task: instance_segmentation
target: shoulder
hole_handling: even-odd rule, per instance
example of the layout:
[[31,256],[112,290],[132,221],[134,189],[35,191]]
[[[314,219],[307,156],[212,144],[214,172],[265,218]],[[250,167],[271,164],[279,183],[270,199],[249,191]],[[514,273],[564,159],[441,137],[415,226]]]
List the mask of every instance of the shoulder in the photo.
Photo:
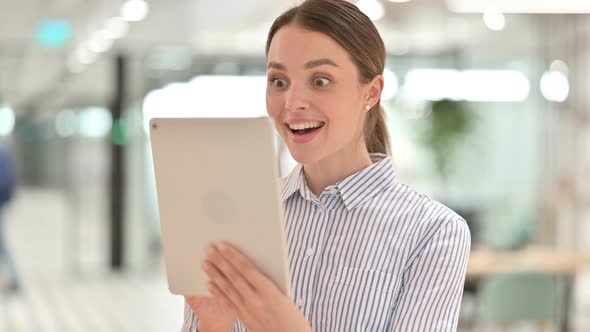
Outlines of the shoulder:
[[445,229],[454,229],[458,237],[470,236],[468,227],[464,218],[444,204],[433,199],[426,194],[420,193],[405,184],[399,182],[389,189],[392,198],[399,201],[398,206],[404,206],[403,219],[407,221],[407,225],[414,235],[415,245],[419,246],[433,237],[437,233],[445,231]]
[[467,260],[471,245],[471,234],[465,219],[446,205],[414,190],[407,185],[401,184],[397,191],[403,195],[402,201],[408,207],[402,218],[393,221],[398,222],[404,221],[405,238],[404,245],[407,249],[405,259],[405,269],[411,267],[418,259],[430,259],[434,257],[442,257],[446,255],[452,255],[459,258],[463,261]]

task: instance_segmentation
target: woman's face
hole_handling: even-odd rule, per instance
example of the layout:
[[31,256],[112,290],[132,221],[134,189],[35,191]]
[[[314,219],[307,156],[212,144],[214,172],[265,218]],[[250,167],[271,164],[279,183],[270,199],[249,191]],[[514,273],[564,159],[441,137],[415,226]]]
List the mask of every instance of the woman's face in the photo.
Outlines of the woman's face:
[[[337,153],[345,153],[363,144],[363,127],[367,103],[367,85],[360,82],[357,68],[344,48],[327,35],[302,28],[295,25],[288,25],[279,29],[272,39],[267,58],[267,86],[266,103],[268,113],[276,128],[295,160],[303,164],[314,163]],[[319,127],[306,129],[300,130],[307,127]]]

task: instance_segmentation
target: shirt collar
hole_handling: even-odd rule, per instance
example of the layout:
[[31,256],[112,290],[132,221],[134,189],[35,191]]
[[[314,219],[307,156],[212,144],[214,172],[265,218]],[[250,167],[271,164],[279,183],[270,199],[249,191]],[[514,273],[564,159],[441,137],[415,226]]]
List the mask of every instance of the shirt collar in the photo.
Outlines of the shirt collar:
[[[380,192],[394,184],[397,178],[394,169],[392,160],[390,156],[379,153],[371,153],[370,156],[373,164],[346,178],[329,187],[330,188],[336,187],[340,193],[346,207],[349,211],[373,197]],[[290,197],[296,192],[299,192],[302,197],[307,200],[316,200],[307,186],[303,170],[303,165],[298,164],[288,176],[283,180],[282,193],[283,202]]]
[[297,164],[293,170],[282,180],[282,200],[285,201],[293,195],[293,194],[299,190],[300,185],[300,181],[304,180],[303,170],[303,166],[301,164]]

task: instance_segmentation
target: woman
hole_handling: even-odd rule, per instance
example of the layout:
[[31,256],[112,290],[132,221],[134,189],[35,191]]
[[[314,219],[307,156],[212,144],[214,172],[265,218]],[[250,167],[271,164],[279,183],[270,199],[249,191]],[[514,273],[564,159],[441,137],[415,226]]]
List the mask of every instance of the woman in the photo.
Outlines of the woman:
[[186,297],[184,331],[350,331],[455,331],[470,244],[470,233],[463,219],[445,206],[415,192],[397,180],[388,151],[388,139],[380,97],[383,87],[385,52],[383,42],[371,20],[350,3],[342,0],[309,0],[277,17],[270,30],[266,47],[268,78],[266,101],[268,114],[298,165],[283,181],[282,189],[292,284],[292,298],[287,297],[246,258],[228,244],[217,244],[207,249],[207,261],[201,265],[210,278],[211,297]]
[[7,145],[6,147],[0,140],[0,271],[5,270],[8,278],[8,282],[6,286],[7,291],[11,293],[17,292],[20,287],[19,277],[6,241],[5,228],[6,227],[4,218],[5,208],[11,201],[15,187],[15,176],[12,156]]

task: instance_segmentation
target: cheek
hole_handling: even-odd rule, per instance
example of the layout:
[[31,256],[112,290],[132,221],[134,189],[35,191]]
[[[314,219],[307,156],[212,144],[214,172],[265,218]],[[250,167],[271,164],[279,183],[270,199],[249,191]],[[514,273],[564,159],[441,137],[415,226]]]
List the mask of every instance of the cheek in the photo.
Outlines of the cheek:
[[[360,98],[356,93],[340,94],[336,99],[333,100],[334,105],[337,105],[337,109],[333,110],[331,115],[338,123],[341,129],[349,134],[352,134],[359,130],[359,127],[362,128],[363,118],[363,111],[361,105]],[[347,91],[352,91],[354,87],[352,87]]]
[[358,133],[363,130],[363,121],[361,112],[357,108],[350,104],[341,102],[333,104],[325,114],[331,124],[331,136],[338,140],[347,141],[354,137],[357,137]]
[[283,107],[279,97],[275,96],[272,96],[267,94],[266,99],[266,104],[267,112],[270,118],[274,120],[278,120],[279,117]]
[[283,110],[283,104],[281,100],[277,97],[269,96],[267,94],[266,101],[266,105],[267,113],[269,117],[273,123],[278,133],[283,137],[283,131],[282,133],[283,126],[281,118],[281,114]]

